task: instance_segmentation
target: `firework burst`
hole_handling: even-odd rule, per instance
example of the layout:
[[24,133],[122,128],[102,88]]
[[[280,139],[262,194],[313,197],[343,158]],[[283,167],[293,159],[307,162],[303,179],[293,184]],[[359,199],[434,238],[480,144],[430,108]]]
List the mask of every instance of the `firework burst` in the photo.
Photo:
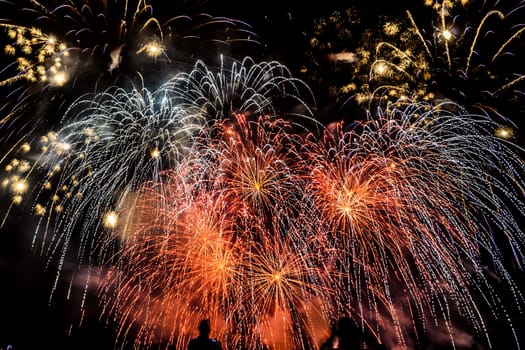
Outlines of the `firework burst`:
[[[491,285],[494,281],[485,271],[486,258],[515,295],[519,306],[523,307],[523,297],[505,266],[508,261],[500,253],[501,249],[520,246],[523,236],[519,219],[525,214],[522,199],[523,162],[509,143],[491,135],[498,126],[487,117],[447,112],[450,106],[440,106],[436,108],[415,104],[404,110],[381,110],[379,118],[359,122],[349,131],[341,130],[327,134],[324,141],[311,151],[315,157],[306,192],[319,213],[318,232],[335,251],[334,259],[342,274],[340,285],[349,286],[341,291],[341,309],[350,304],[372,323],[387,324],[396,334],[396,343],[408,346],[402,320],[404,316],[397,305],[400,289],[418,326],[423,333],[429,318],[436,324],[445,324],[454,342],[453,317],[457,313],[471,322],[477,334],[483,334],[486,326],[478,311],[488,306],[492,313],[506,318],[510,311],[502,306]],[[522,246],[513,258],[520,267],[524,258]],[[480,291],[485,297],[486,305],[477,298]]]
[[[38,242],[42,243],[40,250],[51,256],[60,255],[60,261],[70,256],[72,247],[80,247],[76,252],[82,265],[82,257],[89,255],[91,241],[98,241],[97,236],[118,225],[118,210],[123,200],[141,184],[152,179],[157,179],[162,170],[170,167],[185,155],[191,147],[193,138],[198,135],[204,122],[200,115],[193,115],[172,105],[167,90],[160,89],[152,93],[146,90],[129,92],[117,89],[79,100],[70,107],[64,117],[61,128],[42,137],[33,145],[27,143],[15,146],[6,156],[11,156],[4,186],[12,195],[11,205],[5,215],[7,221],[12,205],[30,206],[35,214],[41,217]],[[36,148],[36,153],[30,148]]]
[[[194,55],[209,57],[217,47],[226,48],[240,42],[244,44],[256,42],[248,24],[224,17],[215,17],[198,12],[195,8],[202,4],[195,3],[191,6],[184,1],[173,4],[168,8],[156,8],[147,0],[128,0],[122,1],[104,0],[100,1],[69,1],[65,3],[47,1],[1,2],[2,13],[7,16],[0,20],[0,26],[5,28],[7,34],[4,52],[5,58],[12,58],[12,63],[2,70],[1,85],[9,91],[1,110],[4,115],[2,124],[15,117],[37,99],[47,96],[46,105],[42,110],[50,110],[52,105],[62,111],[65,103],[70,103],[84,92],[100,92],[114,85],[128,89],[146,86],[151,88],[159,84],[158,77],[182,66],[193,64]],[[171,16],[175,11],[183,14]],[[169,15],[160,17],[161,12]]]
[[[218,120],[212,137],[206,136],[176,168],[162,175],[164,180],[145,185],[136,196],[139,200],[122,212],[131,224],[123,224],[121,237],[126,237],[117,256],[117,271],[110,275],[102,294],[109,314],[116,314],[122,325],[121,331],[125,337],[129,330],[139,327],[137,343],[158,339],[181,346],[186,344],[200,319],[208,317],[217,320],[217,333],[227,346],[253,348],[276,343],[289,346],[298,342],[306,347],[313,345],[315,335],[304,330],[312,328],[315,319],[323,317],[325,300],[317,298],[330,293],[323,275],[314,265],[313,245],[306,240],[295,240],[302,234],[293,219],[300,206],[300,179],[297,175],[299,138],[289,133],[290,125],[282,120],[262,117],[255,122],[247,122],[243,115],[235,115],[225,120]],[[281,328],[274,328],[276,320],[281,320]],[[158,274],[167,274],[159,279]],[[151,312],[158,309],[166,312]]]
[[315,24],[308,52],[311,61],[305,65],[303,72],[312,80],[323,85],[333,99],[350,107],[373,111],[376,104],[392,101],[409,104],[413,101],[433,101],[437,103],[444,100],[454,101],[474,111],[484,111],[516,122],[518,117],[510,113],[523,107],[523,73],[520,61],[523,56],[523,48],[520,39],[523,33],[523,2],[508,6],[500,2],[462,3],[447,1],[436,1],[427,7],[415,5],[416,11],[399,9],[396,15],[379,15],[368,23],[358,10],[351,8],[345,11],[336,11],[330,17],[318,19]]
[[[137,345],[155,341],[185,346],[200,318],[214,318],[216,333],[227,346],[256,349],[265,347],[306,349],[319,346],[330,322],[345,314],[357,319],[361,329],[370,331],[394,347],[413,348],[431,329],[442,328],[449,340],[458,347],[460,331],[455,323],[458,318],[487,343],[491,342],[482,310],[488,309],[493,318],[507,318],[515,311],[506,307],[494,285],[502,282],[513,295],[512,302],[520,314],[525,301],[515,280],[512,265],[524,264],[523,232],[519,221],[525,213],[521,195],[525,167],[514,144],[493,134],[498,125],[486,116],[470,116],[457,108],[414,104],[407,108],[382,110],[379,118],[360,121],[348,129],[327,130],[322,139],[291,136],[286,122],[267,117],[248,124],[242,115],[218,121],[216,127],[197,143],[188,156],[171,171],[162,174],[162,180],[150,182],[135,192],[137,200],[121,210],[124,221],[116,229],[123,246],[112,259],[113,269],[100,291],[107,315],[116,315],[121,325],[121,336],[137,334]],[[500,253],[509,248],[515,253],[511,260]],[[512,322],[508,326],[518,340]]]

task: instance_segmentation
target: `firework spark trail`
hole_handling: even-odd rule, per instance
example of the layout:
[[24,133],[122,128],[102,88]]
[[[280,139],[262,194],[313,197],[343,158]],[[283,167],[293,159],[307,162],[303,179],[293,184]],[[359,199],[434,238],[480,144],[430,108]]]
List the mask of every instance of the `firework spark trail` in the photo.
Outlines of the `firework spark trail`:
[[308,117],[315,124],[311,107],[315,105],[315,101],[312,91],[304,82],[294,77],[286,66],[276,61],[256,63],[249,57],[244,58],[241,62],[232,61],[231,66],[228,66],[228,61],[221,56],[221,66],[220,71],[216,72],[208,67],[204,62],[198,61],[191,72],[179,74],[165,84],[178,96],[178,104],[186,108],[199,108],[213,120],[226,118],[233,113],[249,114],[255,116],[266,115],[289,120],[294,117],[298,117],[298,123],[303,129]]
[[[52,1],[1,1],[1,6],[4,17],[0,19],[0,26],[7,31],[7,44],[4,50],[5,57],[14,61],[2,71],[0,87],[10,90],[0,110],[3,114],[1,126],[13,118],[21,117],[27,109],[35,108],[31,104],[36,101],[42,106],[41,100],[45,96],[47,104],[42,110],[56,108],[62,112],[75,99],[85,92],[100,92],[114,85],[125,88],[152,87],[159,85],[158,77],[178,66],[190,66],[194,63],[186,58],[198,53],[202,57],[208,57],[212,48],[234,46],[239,43],[257,46],[256,36],[248,24],[234,19],[197,13],[198,1],[190,5],[184,1],[170,4],[169,8],[154,12],[150,2],[142,0],[108,1],[70,1],[63,3]],[[188,15],[170,15],[188,10]],[[167,14],[159,18],[158,13]]]
[[[521,198],[524,164],[509,144],[490,135],[496,126],[488,117],[460,115],[446,111],[445,105],[432,110],[417,104],[406,110],[385,111],[378,118],[365,121],[350,131],[327,135],[326,146],[320,144],[311,152],[314,156],[311,180],[306,192],[319,211],[319,234],[328,235],[342,266],[348,266],[349,296],[346,289],[342,291],[342,303],[359,301],[365,310],[379,310],[378,320],[386,314],[392,324],[397,325],[397,343],[402,344],[405,338],[391,293],[400,287],[405,291],[423,325],[427,316],[444,321],[451,330],[453,313],[458,312],[472,323],[476,331],[482,333],[486,326],[480,314],[481,306],[474,291],[484,293],[492,313],[505,317],[508,312],[500,303],[483,268],[482,255],[488,253],[500,276],[511,289],[519,308],[523,306],[523,297],[506,268],[496,240],[513,247],[522,246],[524,236],[517,218],[525,213]],[[519,265],[524,264],[523,246],[514,257]],[[494,237],[493,230],[485,225],[486,220],[498,227],[498,238]]]

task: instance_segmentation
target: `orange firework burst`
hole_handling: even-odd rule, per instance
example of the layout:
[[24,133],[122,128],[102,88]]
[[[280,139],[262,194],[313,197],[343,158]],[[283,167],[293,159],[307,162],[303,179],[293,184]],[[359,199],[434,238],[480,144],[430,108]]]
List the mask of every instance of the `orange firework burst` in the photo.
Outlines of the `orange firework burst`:
[[120,234],[122,247],[117,264],[119,270],[109,275],[103,298],[114,297],[106,310],[119,316],[121,326],[120,334],[125,337],[132,326],[139,326],[137,333],[140,341],[149,342],[160,339],[172,341],[178,333],[180,345],[187,341],[200,318],[211,317],[218,320],[221,313],[230,308],[229,299],[235,296],[233,292],[237,273],[234,267],[236,244],[231,238],[232,234],[226,215],[226,203],[220,194],[204,191],[198,183],[190,183],[176,171],[165,173],[166,180],[164,184],[145,187],[127,211],[131,224],[121,229],[125,234]]
[[[487,230],[483,217],[499,217],[500,213],[490,212],[491,205],[479,208],[473,203],[490,203],[494,196],[490,189],[484,190],[471,184],[484,180],[479,176],[486,171],[485,166],[492,155],[487,152],[485,162],[469,156],[471,147],[481,141],[476,123],[471,120],[461,120],[465,127],[470,124],[469,135],[453,136],[459,121],[450,121],[452,116],[439,109],[427,109],[423,106],[418,109],[384,111],[379,118],[360,122],[347,132],[340,128],[333,132],[327,132],[322,143],[311,145],[312,167],[306,192],[320,219],[315,227],[317,234],[327,236],[327,242],[335,251],[334,257],[349,288],[344,291],[340,302],[361,304],[357,309],[368,310],[370,319],[382,323],[386,322],[396,334],[398,344],[406,346],[401,314],[396,306],[399,290],[408,296],[412,317],[421,317],[419,324],[425,326],[426,318],[439,319],[452,329],[451,318],[456,311],[470,319],[477,330],[485,328],[482,320],[475,317],[479,306],[471,289],[484,289],[488,296],[492,293],[489,281],[482,273],[481,252],[488,249],[495,260],[500,260],[492,249],[491,232]],[[426,119],[437,121],[434,125],[425,124]],[[489,303],[491,308],[498,309],[499,305]]]
[[503,198],[496,194],[503,178],[517,176],[507,171],[487,182],[487,175],[506,164],[521,170],[524,166],[505,139],[491,136],[497,127],[491,120],[451,113],[452,108],[430,108],[426,105],[414,105],[404,110],[384,110],[378,118],[361,121],[349,129],[326,130],[323,139],[290,134],[288,122],[263,116],[251,123],[243,113],[219,120],[196,141],[187,156],[157,180],[140,187],[125,210],[121,208],[118,240],[122,246],[115,257],[114,267],[100,291],[108,315],[115,315],[121,327],[120,336],[134,335],[137,343],[161,342],[184,346],[201,318],[214,318],[216,333],[228,347],[289,349],[292,345],[302,350],[318,346],[329,322],[342,314],[354,316],[361,328],[394,345],[411,349],[411,333],[423,334],[432,326],[445,328],[452,343],[458,341],[454,321],[459,315],[476,331],[483,334],[486,324],[478,312],[484,306],[497,315],[509,312],[494,293],[492,277],[485,272],[485,258],[490,258],[501,278],[513,292],[515,305],[522,307],[524,300],[499,252],[501,241],[491,226],[505,221],[504,238],[516,249],[515,264],[525,261],[521,248],[523,233],[510,213],[523,214],[521,203],[509,186]]
[[272,120],[267,117],[261,117],[254,120],[248,120],[244,114],[236,114],[219,124],[223,134],[222,141],[218,146],[221,161],[220,168],[225,186],[230,189],[229,195],[234,202],[242,203],[244,208],[250,211],[250,215],[277,215],[280,210],[292,210],[299,205],[297,195],[301,190],[300,177],[297,176],[301,165],[298,149],[300,138],[292,133],[292,125],[282,120]]
[[205,139],[174,170],[163,173],[161,182],[142,187],[127,210],[121,210],[121,216],[130,224],[121,226],[118,236],[123,246],[116,258],[118,270],[109,274],[102,295],[107,302],[107,312],[117,316],[121,325],[121,336],[125,336],[136,327],[137,342],[150,342],[154,339],[184,347],[199,319],[210,317],[221,321],[216,325],[217,333],[227,346],[257,348],[266,343],[277,344],[282,348],[298,342],[310,347],[318,338],[304,330],[311,329],[326,315],[328,299],[318,298],[330,294],[329,276],[317,268],[319,258],[315,252],[315,240],[295,240],[303,233],[292,217],[299,212],[300,182],[295,178],[297,157],[292,157],[298,139],[286,132],[288,123],[260,118],[256,122],[248,122],[242,114],[216,124],[217,139]]

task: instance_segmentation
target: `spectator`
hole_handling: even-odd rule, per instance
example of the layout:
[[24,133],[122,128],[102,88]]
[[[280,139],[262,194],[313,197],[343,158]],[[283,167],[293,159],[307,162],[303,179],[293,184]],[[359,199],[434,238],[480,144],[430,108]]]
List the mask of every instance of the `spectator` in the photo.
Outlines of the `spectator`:
[[210,326],[210,322],[207,318],[206,320],[201,320],[198,327],[199,333],[199,337],[191,339],[188,345],[188,350],[222,350],[222,346],[221,346],[220,342],[213,338],[208,338],[211,330]]

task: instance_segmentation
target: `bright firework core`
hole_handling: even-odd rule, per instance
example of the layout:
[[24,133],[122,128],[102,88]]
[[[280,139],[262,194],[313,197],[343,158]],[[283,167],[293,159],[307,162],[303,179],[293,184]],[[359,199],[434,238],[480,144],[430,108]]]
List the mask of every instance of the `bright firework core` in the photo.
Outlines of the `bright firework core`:
[[118,221],[118,214],[112,210],[104,215],[104,217],[103,221],[104,227],[112,229],[117,227]]
[[165,54],[165,47],[160,43],[156,41],[152,41],[147,43],[141,48],[141,49],[136,52],[139,53],[144,53],[148,55],[150,57],[155,59],[159,57],[164,54]]
[[452,39],[453,35],[452,35],[451,31],[447,30],[444,30],[442,33],[443,37],[445,40],[449,40]]

